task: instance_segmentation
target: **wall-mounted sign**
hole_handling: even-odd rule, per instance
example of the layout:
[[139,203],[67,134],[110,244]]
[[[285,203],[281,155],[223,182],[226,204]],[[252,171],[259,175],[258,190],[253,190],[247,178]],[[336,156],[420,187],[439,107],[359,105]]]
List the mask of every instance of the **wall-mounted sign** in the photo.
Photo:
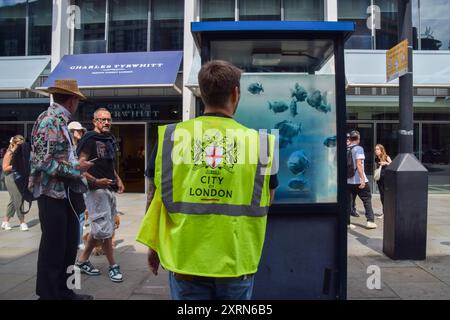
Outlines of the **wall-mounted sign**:
[[387,82],[391,81],[407,73],[408,71],[408,43],[407,38],[386,52],[386,74]]
[[171,102],[169,101],[157,103],[149,102],[126,102],[120,101],[114,102],[108,101],[106,102],[88,102],[80,106],[82,120],[87,121],[91,120],[94,112],[97,108],[104,107],[110,110],[113,121],[154,121],[177,120],[181,120],[181,101],[175,101]]

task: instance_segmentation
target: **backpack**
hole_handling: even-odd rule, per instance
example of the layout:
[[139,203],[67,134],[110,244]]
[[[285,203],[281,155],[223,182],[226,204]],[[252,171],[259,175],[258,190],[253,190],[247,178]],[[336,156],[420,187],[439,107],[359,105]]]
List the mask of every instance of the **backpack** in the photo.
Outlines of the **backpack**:
[[[14,171],[14,179],[17,187],[22,196],[22,203],[20,209],[21,213],[24,214],[28,213],[31,209],[32,201],[35,200],[33,194],[29,191],[28,187],[28,183],[31,169],[30,161],[31,151],[31,145],[28,141],[18,145],[12,159],[12,164]],[[26,201],[28,204],[28,210],[24,210],[24,205]]]
[[357,145],[354,145],[350,147],[347,147],[347,153],[346,157],[347,165],[347,179],[349,179],[353,177],[355,175],[356,171],[356,170],[353,159],[352,150]]

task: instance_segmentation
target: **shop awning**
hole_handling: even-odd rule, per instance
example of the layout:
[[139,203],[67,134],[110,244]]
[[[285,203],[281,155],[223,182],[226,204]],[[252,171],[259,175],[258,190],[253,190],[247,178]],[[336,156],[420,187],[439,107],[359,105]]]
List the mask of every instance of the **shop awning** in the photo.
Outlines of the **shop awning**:
[[156,52],[143,52],[121,53],[68,55],[64,56],[45,82],[42,89],[46,88],[52,85],[56,79],[76,79],[81,89],[142,88],[174,88],[181,95],[181,91],[176,84],[177,76],[183,55],[183,51],[160,51]]
[[51,56],[29,56],[19,57],[13,56],[15,57],[0,57],[0,91],[14,91],[31,89],[33,85],[46,67],[47,67],[50,61]]

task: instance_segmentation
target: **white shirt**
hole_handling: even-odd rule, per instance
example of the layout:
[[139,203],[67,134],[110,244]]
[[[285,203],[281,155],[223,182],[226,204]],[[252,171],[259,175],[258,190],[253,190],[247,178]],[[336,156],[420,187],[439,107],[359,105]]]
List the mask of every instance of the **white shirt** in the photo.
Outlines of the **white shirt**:
[[362,166],[364,178],[366,183],[368,183],[368,180],[365,174],[364,169],[364,161],[365,157],[364,150],[361,146],[355,144],[351,144],[348,148],[354,146],[351,151],[352,151],[352,155],[354,167],[356,169],[355,174],[352,178],[348,178],[347,180],[347,184],[357,184],[357,185],[361,184],[361,182],[359,174],[357,168],[357,160],[362,160]]

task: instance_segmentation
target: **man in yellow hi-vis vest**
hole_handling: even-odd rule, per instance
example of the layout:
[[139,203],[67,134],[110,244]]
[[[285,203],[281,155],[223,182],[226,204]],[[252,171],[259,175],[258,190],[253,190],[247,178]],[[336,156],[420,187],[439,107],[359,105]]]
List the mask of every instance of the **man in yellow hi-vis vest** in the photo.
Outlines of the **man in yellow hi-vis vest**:
[[185,299],[251,299],[254,275],[259,264],[265,235],[267,211],[278,183],[273,168],[275,139],[272,135],[247,128],[233,119],[240,97],[240,82],[241,70],[225,61],[212,61],[204,64],[199,73],[199,85],[205,107],[204,115],[188,121],[159,127],[157,149],[154,159],[154,170],[147,171],[147,177],[154,180],[154,194],[136,240],[149,247],[148,262],[150,268],[156,276],[160,264],[169,271],[169,280],[172,298],[176,300]]

